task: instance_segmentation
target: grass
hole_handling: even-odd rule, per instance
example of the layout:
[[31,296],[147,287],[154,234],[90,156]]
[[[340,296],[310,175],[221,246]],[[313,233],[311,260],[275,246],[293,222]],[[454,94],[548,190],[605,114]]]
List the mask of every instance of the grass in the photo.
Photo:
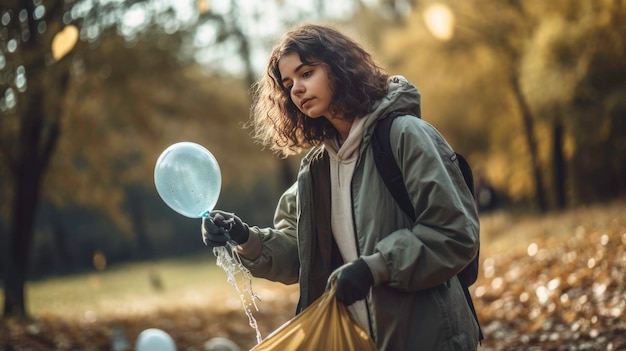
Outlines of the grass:
[[27,287],[27,297],[30,307],[30,312],[34,315],[57,314],[60,310],[67,318],[84,317],[95,314],[110,313],[117,314],[151,312],[155,307],[172,305],[180,301],[192,303],[203,295],[207,294],[216,289],[222,289],[227,285],[224,271],[214,265],[214,260],[209,255],[191,258],[171,259],[159,261],[127,264],[108,268],[102,271],[84,274],[51,278],[29,283]]
[[[100,316],[113,316],[118,318],[130,315],[147,315],[160,310],[172,310],[197,306],[205,306],[218,298],[223,301],[227,295],[237,295],[235,288],[228,283],[226,273],[215,264],[215,259],[211,253],[204,255],[163,260],[152,262],[131,263],[107,268],[101,271],[76,275],[55,277],[27,283],[26,290],[29,312],[34,316],[62,316],[68,319],[80,319],[92,322]],[[254,291],[264,291],[284,287],[280,284],[254,278],[252,283]]]

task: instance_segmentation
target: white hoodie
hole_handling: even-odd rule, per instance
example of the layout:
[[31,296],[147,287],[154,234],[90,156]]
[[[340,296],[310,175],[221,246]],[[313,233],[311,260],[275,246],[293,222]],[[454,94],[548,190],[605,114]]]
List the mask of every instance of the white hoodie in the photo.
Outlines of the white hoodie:
[[[330,159],[331,198],[331,226],[334,237],[345,264],[351,262],[359,258],[355,238],[351,193],[351,181],[359,153],[359,147],[363,137],[365,118],[359,118],[354,120],[347,138],[341,145],[337,139],[328,139],[324,143]],[[365,300],[360,300],[347,308],[363,328],[369,333],[369,323]]]

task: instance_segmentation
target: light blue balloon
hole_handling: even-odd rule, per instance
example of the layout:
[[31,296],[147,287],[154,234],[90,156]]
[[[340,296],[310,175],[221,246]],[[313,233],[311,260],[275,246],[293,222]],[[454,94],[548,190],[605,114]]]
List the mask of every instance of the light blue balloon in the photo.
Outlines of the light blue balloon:
[[154,328],[150,328],[141,332],[138,336],[136,342],[135,351],[176,351],[177,349],[174,341],[172,337],[166,332],[160,329]]
[[221,189],[221,175],[219,166],[214,156],[205,148],[198,144],[190,142],[179,142],[168,147],[159,157],[156,163],[154,176],[157,192],[166,204],[178,213],[191,218],[200,218],[206,215],[216,205]]

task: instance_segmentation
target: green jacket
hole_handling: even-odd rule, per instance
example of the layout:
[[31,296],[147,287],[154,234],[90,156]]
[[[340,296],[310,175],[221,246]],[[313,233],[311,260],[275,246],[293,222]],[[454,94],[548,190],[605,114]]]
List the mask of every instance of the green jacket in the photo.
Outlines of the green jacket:
[[[366,300],[371,322],[371,333],[379,350],[475,350],[478,342],[478,327],[468,306],[456,275],[476,256],[479,246],[479,222],[473,199],[455,162],[454,152],[441,135],[428,123],[413,116],[400,116],[393,122],[390,136],[395,158],[403,173],[406,185],[415,208],[416,222],[407,217],[386,188],[375,167],[370,141],[377,120],[392,111],[419,111],[420,95],[416,88],[400,76],[392,78],[388,94],[366,118],[365,130],[352,182],[353,212],[357,246],[360,256],[382,255],[389,280],[372,288]],[[260,244],[254,260],[244,260],[245,264],[255,276],[289,284],[300,283],[300,307],[305,308],[324,292],[331,269],[330,190],[328,156],[321,145],[311,150],[302,160],[297,182],[283,194],[276,209],[274,228],[251,227],[251,232]],[[377,277],[381,272],[372,272]]]

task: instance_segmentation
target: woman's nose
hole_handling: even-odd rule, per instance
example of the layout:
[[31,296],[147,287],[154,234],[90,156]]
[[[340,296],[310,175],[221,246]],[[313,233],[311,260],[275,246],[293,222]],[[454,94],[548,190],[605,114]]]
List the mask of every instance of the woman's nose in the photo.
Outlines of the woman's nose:
[[301,83],[295,82],[294,81],[292,88],[292,93],[295,95],[302,94],[300,93],[304,92],[304,87]]

